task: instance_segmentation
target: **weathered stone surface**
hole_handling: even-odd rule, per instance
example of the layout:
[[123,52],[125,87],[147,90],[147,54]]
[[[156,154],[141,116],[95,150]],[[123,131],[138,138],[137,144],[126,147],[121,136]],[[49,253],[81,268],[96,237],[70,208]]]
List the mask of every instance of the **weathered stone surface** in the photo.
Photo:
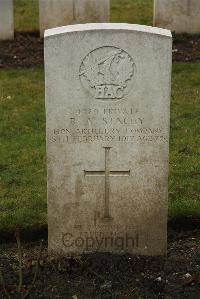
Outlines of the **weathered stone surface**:
[[14,33],[13,14],[13,0],[0,0],[0,40],[10,40],[14,38]]
[[154,0],[154,25],[163,28],[167,28],[176,32],[177,33],[186,33],[193,34],[200,33],[200,0]]
[[171,65],[171,35],[168,30],[138,25],[118,24],[87,24],[83,25],[73,25],[45,31],[46,118],[47,142],[49,250],[56,253],[73,254],[94,251],[125,252],[150,255],[164,254],[166,250],[167,224],[168,168],[169,124]]
[[108,22],[109,20],[110,0],[39,0],[40,20],[40,33],[43,37],[44,30],[50,28],[72,24],[78,23],[101,22]]

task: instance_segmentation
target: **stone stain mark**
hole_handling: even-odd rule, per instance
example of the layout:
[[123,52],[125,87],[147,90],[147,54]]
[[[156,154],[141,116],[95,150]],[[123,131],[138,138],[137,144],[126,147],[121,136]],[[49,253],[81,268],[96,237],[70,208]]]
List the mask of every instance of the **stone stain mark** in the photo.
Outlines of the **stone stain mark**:
[[110,170],[110,151],[111,147],[104,147],[105,151],[105,164],[104,166],[105,170],[92,171],[90,170],[84,170],[84,175],[87,176],[103,176],[105,177],[104,190],[104,219],[112,219],[110,209],[110,176],[130,176],[130,170],[114,171]]
[[191,16],[191,0],[187,0],[187,16]]
[[73,0],[73,24],[76,24],[77,20],[77,13],[76,9],[77,5],[77,0]]
[[96,210],[94,212],[94,224],[95,228],[97,224],[97,219],[101,218],[100,217],[100,212]]
[[83,194],[84,194],[82,181],[80,176],[77,176],[75,183],[75,192],[76,204],[77,208],[80,204],[81,199]]
[[73,23],[75,21],[76,17],[76,10],[75,3],[76,5],[76,0],[74,0],[73,3]]
[[96,21],[98,18],[98,13],[96,9],[95,10],[94,12],[94,7],[95,3],[90,3],[92,2],[87,0],[85,6],[85,13],[86,11],[88,15],[87,17],[89,21],[90,19],[90,22],[96,22]]

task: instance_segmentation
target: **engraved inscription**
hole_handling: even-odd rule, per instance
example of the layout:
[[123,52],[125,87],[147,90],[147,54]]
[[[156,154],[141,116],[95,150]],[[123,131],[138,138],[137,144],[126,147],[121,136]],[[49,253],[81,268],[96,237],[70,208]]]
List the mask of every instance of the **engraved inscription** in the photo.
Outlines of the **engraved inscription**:
[[[84,109],[77,109],[65,116],[66,122],[66,126],[54,128],[48,133],[48,140],[53,143],[65,144],[90,143],[115,142],[122,143],[153,143],[155,142],[163,144],[168,142],[168,133],[161,127],[149,127],[144,116],[138,108],[103,108],[94,107],[96,108]],[[85,122],[81,121],[84,116]]]
[[66,143],[89,143],[104,142],[135,143],[147,143],[151,142],[166,143],[168,142],[168,137],[162,128],[146,128],[148,127],[134,128],[134,129],[127,127],[117,129],[119,128],[108,128],[110,129],[102,128],[77,128],[73,130],[66,128],[55,128],[52,133],[49,137],[50,142],[62,144]]
[[110,164],[109,162],[110,156],[109,154],[111,147],[104,147],[105,149],[105,169],[103,172],[102,170],[98,171],[92,171],[84,170],[85,177],[86,176],[105,176],[105,195],[104,202],[105,200],[104,213],[104,218],[111,219],[109,200],[110,188],[110,176],[130,176],[130,170],[120,171],[111,171],[110,168]]
[[82,84],[85,89],[92,95],[97,99],[104,100],[117,100],[122,99],[129,90],[131,86],[131,82],[135,71],[135,66],[134,62],[132,58],[128,53],[121,49],[114,47],[106,46],[104,47],[98,48],[90,52],[83,60],[80,67],[79,76]]

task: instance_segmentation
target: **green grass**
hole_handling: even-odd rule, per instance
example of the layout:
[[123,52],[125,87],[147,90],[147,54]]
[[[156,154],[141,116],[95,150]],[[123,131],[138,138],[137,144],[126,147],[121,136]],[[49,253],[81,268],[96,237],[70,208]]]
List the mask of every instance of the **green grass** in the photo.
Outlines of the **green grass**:
[[1,138],[0,157],[0,168],[1,172],[0,183],[0,229],[7,229],[12,228],[18,225],[24,227],[32,225],[38,225],[46,223],[46,186],[45,153],[45,140],[44,107],[44,89],[43,72],[41,69],[35,70],[0,70],[0,101],[1,121],[0,134]]
[[32,31],[39,30],[39,0],[14,0],[14,21],[15,31]]
[[199,134],[200,130],[200,91],[199,87],[200,77],[200,63],[175,63],[174,68],[172,86],[171,122],[170,164],[170,217],[193,216],[200,216],[200,146]]
[[[45,153],[45,127],[44,104],[44,90],[43,69],[39,69],[0,70],[0,114],[1,120],[0,135],[2,140],[0,158],[1,179],[0,220],[0,230],[13,229],[16,225],[25,228],[31,226],[39,226],[46,223],[46,176]],[[171,218],[182,216],[200,216],[199,184],[200,154],[199,150],[198,133],[200,129],[200,104],[199,106],[200,94],[199,86],[200,78],[200,63],[176,63],[173,68],[172,93],[171,118],[170,168],[170,179],[169,196],[170,200],[169,209]]]
[[111,0],[111,22],[123,22],[139,24],[143,24],[152,26],[153,20],[153,0]]
[[[153,0],[111,0],[111,22],[122,22],[152,25],[153,15]],[[39,11],[38,4],[39,0],[14,0],[14,11],[15,27],[15,31],[32,31],[39,30]]]

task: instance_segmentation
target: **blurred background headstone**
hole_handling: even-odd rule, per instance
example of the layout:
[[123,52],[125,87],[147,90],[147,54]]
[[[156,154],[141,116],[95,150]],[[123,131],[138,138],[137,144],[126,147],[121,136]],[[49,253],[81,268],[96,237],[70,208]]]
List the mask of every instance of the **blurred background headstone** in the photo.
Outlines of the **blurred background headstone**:
[[0,0],[0,40],[12,40],[14,37],[14,33],[13,14],[13,0]]
[[78,23],[105,22],[109,22],[110,0],[39,0],[40,22],[40,36],[42,37],[45,29],[68,25]]
[[154,0],[154,26],[165,28],[169,29],[178,33],[184,33],[195,34],[200,33],[200,0]]

